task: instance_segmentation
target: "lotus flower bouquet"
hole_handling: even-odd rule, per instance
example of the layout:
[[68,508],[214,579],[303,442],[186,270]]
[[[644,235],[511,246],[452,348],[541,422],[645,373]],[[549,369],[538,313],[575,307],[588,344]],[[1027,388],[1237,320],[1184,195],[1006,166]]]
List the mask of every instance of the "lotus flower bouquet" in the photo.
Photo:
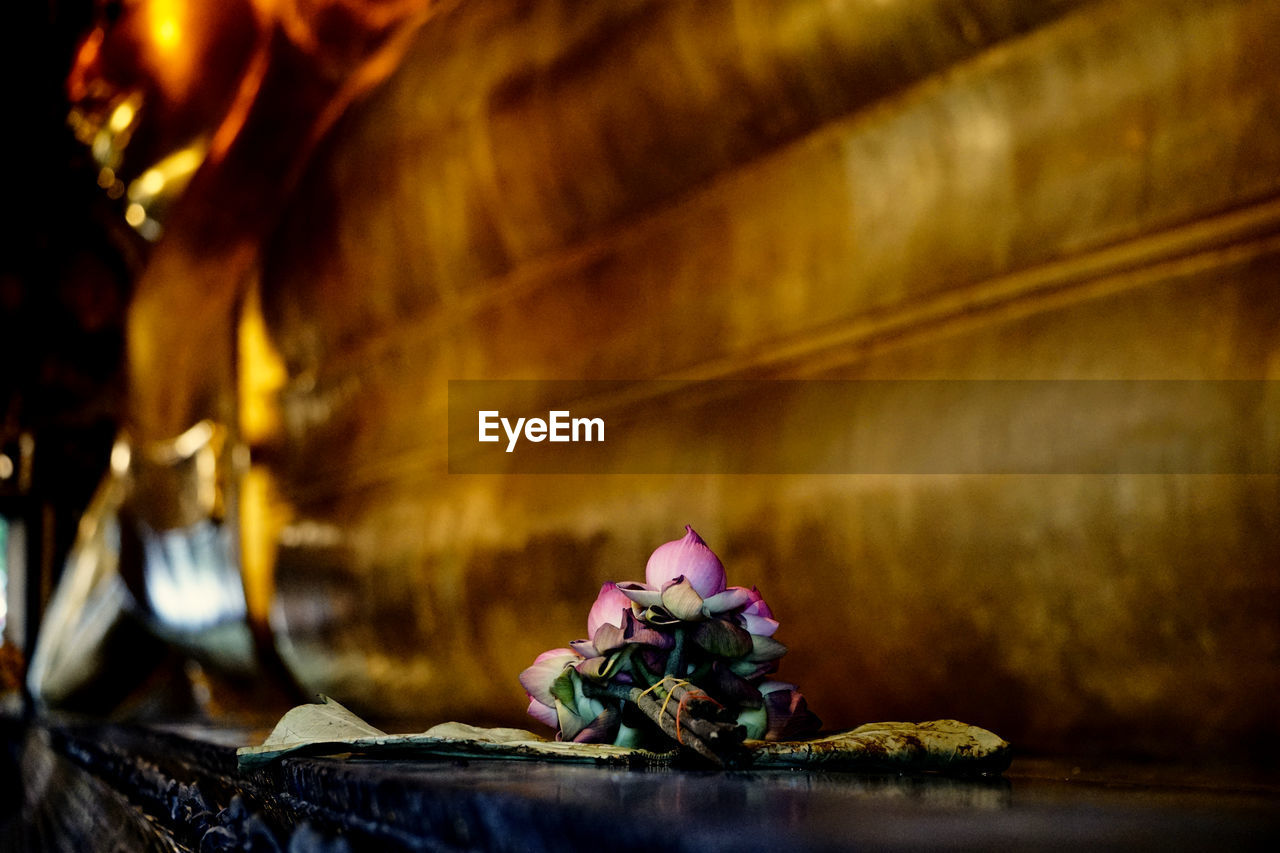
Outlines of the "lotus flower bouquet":
[[604,583],[587,616],[587,638],[541,654],[519,677],[529,697],[529,715],[557,730],[557,740],[663,749],[674,741],[719,764],[732,759],[744,739],[791,740],[813,735],[821,724],[794,685],[770,679],[787,648],[773,637],[779,625],[757,588],[729,587],[723,563],[690,526],[684,537],[657,547],[647,562],[645,582]]

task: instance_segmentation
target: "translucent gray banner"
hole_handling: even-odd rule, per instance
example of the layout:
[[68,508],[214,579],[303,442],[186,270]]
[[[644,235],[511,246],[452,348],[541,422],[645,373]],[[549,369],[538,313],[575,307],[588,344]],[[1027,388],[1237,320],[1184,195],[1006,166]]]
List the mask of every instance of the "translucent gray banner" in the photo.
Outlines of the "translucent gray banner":
[[1280,382],[1254,380],[733,380],[725,381],[450,381],[448,471],[469,474],[1270,474],[1280,471]]

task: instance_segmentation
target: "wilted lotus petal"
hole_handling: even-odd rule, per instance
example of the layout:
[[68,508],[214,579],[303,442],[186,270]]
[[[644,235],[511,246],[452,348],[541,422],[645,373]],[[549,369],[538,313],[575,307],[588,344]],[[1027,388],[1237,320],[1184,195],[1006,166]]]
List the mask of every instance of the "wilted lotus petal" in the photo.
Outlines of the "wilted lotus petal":
[[703,600],[689,580],[683,577],[678,577],[664,585],[661,592],[662,605],[672,616],[681,621],[691,621],[702,618],[703,612]]
[[585,727],[585,721],[578,717],[574,710],[558,699],[555,704],[558,730],[557,740],[570,741]]
[[607,677],[613,658],[604,656],[598,656],[575,663],[574,667],[578,673],[584,677],[595,680],[599,680]]
[[691,637],[700,646],[711,654],[730,659],[738,658],[751,652],[753,648],[752,636],[743,629],[723,619],[712,619],[700,623],[692,630]]
[[633,582],[625,582],[617,585],[618,589],[631,601],[637,603],[643,608],[658,606],[661,602],[661,594],[659,590],[644,584]]
[[727,612],[744,606],[759,598],[758,593],[755,600],[751,597],[753,591],[739,586],[730,587],[719,593],[708,597],[703,604],[703,612],[707,615],[712,616]]
[[631,610],[631,600],[621,591],[616,583],[606,582],[601,588],[597,598],[591,608],[587,618],[587,636],[593,638],[601,625],[608,624],[621,628],[623,612]]
[[615,707],[607,707],[599,714],[585,727],[571,738],[574,743],[609,743],[614,741],[621,715]]
[[551,685],[563,672],[566,666],[581,659],[574,650],[567,648],[548,650],[538,655],[532,665],[521,672],[519,680],[524,689],[537,701],[549,707],[553,706],[554,700],[551,691]]
[[633,656],[633,660],[638,659],[648,672],[658,676],[664,672],[669,656],[666,650],[659,649],[647,646],[642,646],[637,654]]
[[671,626],[679,624],[681,620],[677,618],[660,605],[645,608],[639,615],[638,620],[645,624],[655,626]]
[[768,605],[764,604],[764,599],[759,599],[742,609],[742,626],[751,634],[755,634],[761,637],[772,637],[778,629],[778,620],[774,619]]
[[570,642],[570,648],[583,658],[597,657],[600,653],[588,639],[578,639]]
[[761,706],[762,696],[759,690],[745,679],[734,673],[731,667],[719,660],[711,665],[704,687],[711,696],[726,705],[748,708],[757,708]]
[[757,634],[751,634],[752,646],[748,659],[754,662],[772,661],[782,657],[787,651],[786,646],[771,637]]
[[[623,629],[621,624],[604,623],[598,627],[592,638],[592,643],[598,654],[606,655],[622,647],[626,641]],[[631,617],[630,611],[626,610],[625,617],[619,619],[619,623],[626,624],[627,618]]]
[[766,696],[773,693],[781,691],[790,691],[795,692],[798,686],[792,683],[773,680],[769,680],[760,684],[758,688],[762,696]]
[[737,659],[729,662],[729,666],[734,673],[754,684],[766,675],[773,673],[779,668],[778,660],[760,662],[747,659]]
[[[790,710],[793,694],[797,696],[794,685],[788,683],[775,681],[766,681],[758,686],[763,700],[759,707],[746,709],[738,715],[737,722],[747,728],[747,737],[753,739],[778,739],[777,734],[782,728],[783,721],[790,719]],[[782,710],[770,712],[771,702]],[[770,724],[775,722],[779,724],[775,727]],[[771,701],[770,696],[778,697]]]
[[757,587],[753,586],[748,591],[750,599],[750,604],[747,609],[759,616],[769,618],[773,618],[774,614],[769,606],[764,600]]
[[559,723],[557,713],[554,707],[550,707],[541,703],[530,695],[530,699],[527,713],[536,720],[544,724],[553,728],[558,728]]
[[687,578],[694,589],[704,599],[724,591],[726,587],[726,574],[720,560],[690,526],[686,525],[686,535],[681,539],[668,542],[658,547],[649,558],[646,568],[646,581],[648,586],[659,590],[669,581],[681,576]]
[[624,617],[623,633],[627,643],[654,647],[665,650],[674,647],[674,637],[654,629],[635,618],[633,614],[629,613]]
[[792,740],[807,737],[817,732],[821,725],[820,719],[807,708],[807,702],[794,685],[778,682],[765,682],[761,686],[768,722],[764,740]]

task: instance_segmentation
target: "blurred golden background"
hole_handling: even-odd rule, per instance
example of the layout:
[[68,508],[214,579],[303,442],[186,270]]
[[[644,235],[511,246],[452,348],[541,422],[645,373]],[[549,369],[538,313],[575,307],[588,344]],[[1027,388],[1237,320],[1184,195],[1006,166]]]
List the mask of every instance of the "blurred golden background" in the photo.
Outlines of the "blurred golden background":
[[[1280,340],[1280,8],[1263,0],[1056,2],[905,0],[625,0],[604,4],[550,0],[201,3],[191,0],[106,3],[66,60],[72,127],[59,178],[77,191],[59,197],[43,233],[85,263],[5,274],[14,327],[70,309],[80,341],[97,328],[86,307],[110,299],[100,326],[124,338],[110,369],[83,381],[69,409],[101,412],[79,487],[107,469],[111,430],[121,430],[93,519],[120,524],[120,545],[85,532],[64,573],[54,536],[37,588],[74,573],[117,587],[119,610],[217,669],[327,693],[363,715],[424,727],[445,718],[527,725],[517,674],[539,652],[584,634],[586,611],[602,581],[640,579],[648,552],[692,524],[725,562],[731,582],[760,586],[791,650],[781,669],[832,729],[874,720],[954,717],[995,730],[1024,751],[1275,761],[1280,672],[1280,479],[1274,474],[1195,474],[1196,446],[1172,452],[1163,473],[1058,474],[694,475],[460,475],[447,473],[449,379],[683,379],[696,399],[726,379],[1280,380]],[[13,388],[5,436],[34,435],[37,449],[84,445],[87,429],[62,440],[34,378]],[[47,702],[143,665],[103,652],[95,675],[42,669]],[[1260,423],[1223,424],[1227,444],[1275,461],[1280,442],[1272,413]],[[87,498],[50,473],[14,497],[74,515]],[[1164,415],[1117,403],[1092,417],[1139,443]],[[69,603],[39,641],[79,661],[87,635]],[[779,433],[740,398],[742,443],[769,451]],[[55,336],[36,335],[5,356],[57,364]],[[222,610],[202,614],[198,601],[232,577],[236,591]],[[655,436],[655,455],[686,453],[700,435]],[[1031,435],[1029,452],[1054,470],[1059,444]],[[955,443],[981,449],[1004,439],[973,428]],[[1069,398],[1035,415],[1050,423],[1072,419]],[[796,428],[783,441],[817,440]]]

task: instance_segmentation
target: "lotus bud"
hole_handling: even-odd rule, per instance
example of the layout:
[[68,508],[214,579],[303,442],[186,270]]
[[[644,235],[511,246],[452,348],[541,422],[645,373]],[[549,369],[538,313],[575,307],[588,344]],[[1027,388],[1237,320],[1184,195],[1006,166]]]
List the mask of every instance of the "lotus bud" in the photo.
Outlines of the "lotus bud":
[[580,660],[580,656],[570,648],[560,648],[547,651],[537,656],[531,666],[522,671],[519,677],[520,684],[533,699],[548,707],[554,707],[554,698],[551,691],[551,686],[564,671],[567,666]]
[[622,628],[623,612],[631,610],[631,600],[621,591],[615,582],[606,582],[601,588],[596,600],[593,604],[587,618],[587,636],[594,639],[596,633],[601,625],[610,624],[617,628]]
[[695,591],[704,599],[724,591],[726,587],[726,573],[720,560],[691,527],[686,525],[686,535],[681,539],[668,542],[658,547],[649,558],[646,568],[646,582],[649,587],[659,590],[668,582],[682,576],[687,579]]

